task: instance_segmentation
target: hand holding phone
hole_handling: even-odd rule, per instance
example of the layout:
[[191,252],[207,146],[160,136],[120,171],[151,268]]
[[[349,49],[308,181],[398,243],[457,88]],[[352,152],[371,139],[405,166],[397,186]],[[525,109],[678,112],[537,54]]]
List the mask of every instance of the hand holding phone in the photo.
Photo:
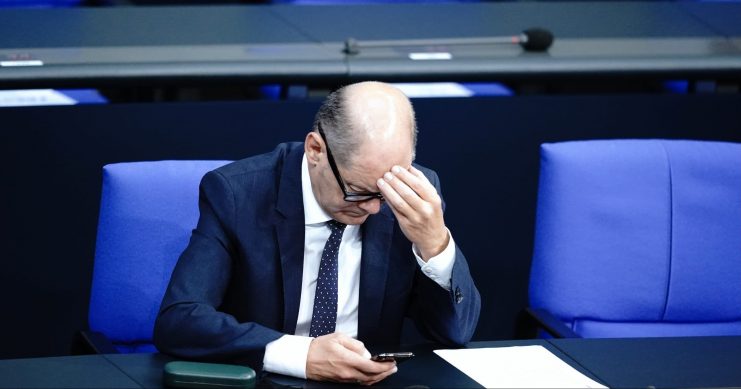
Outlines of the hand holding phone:
[[394,352],[392,353],[382,353],[376,354],[371,357],[371,360],[380,362],[395,361],[399,361],[403,360],[408,359],[414,356],[414,353],[410,352]]

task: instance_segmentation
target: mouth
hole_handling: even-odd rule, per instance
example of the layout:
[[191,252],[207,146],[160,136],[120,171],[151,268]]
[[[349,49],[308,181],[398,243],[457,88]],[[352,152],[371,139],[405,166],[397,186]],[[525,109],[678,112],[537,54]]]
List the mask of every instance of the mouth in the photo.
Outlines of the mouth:
[[344,211],[343,213],[351,217],[357,218],[366,216],[369,214],[366,212],[359,213],[355,212],[349,211]]

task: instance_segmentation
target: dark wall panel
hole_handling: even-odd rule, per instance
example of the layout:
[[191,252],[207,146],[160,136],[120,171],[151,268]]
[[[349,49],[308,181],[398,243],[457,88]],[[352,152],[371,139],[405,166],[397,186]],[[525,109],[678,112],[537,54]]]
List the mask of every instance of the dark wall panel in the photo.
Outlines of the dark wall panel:
[[[93,259],[102,165],[110,162],[169,159],[237,159],[272,149],[277,142],[304,139],[319,101],[152,104],[0,109],[0,267],[0,302],[4,310],[0,328],[0,358],[66,354],[74,331],[85,326]],[[417,161],[439,172],[447,205],[447,222],[470,261],[484,304],[476,340],[512,338],[516,313],[527,304],[527,281],[531,251],[538,170],[538,145],[543,142],[592,138],[661,137],[741,141],[741,97],[732,96],[628,96],[528,97],[477,99],[432,99],[415,101],[420,131]]]

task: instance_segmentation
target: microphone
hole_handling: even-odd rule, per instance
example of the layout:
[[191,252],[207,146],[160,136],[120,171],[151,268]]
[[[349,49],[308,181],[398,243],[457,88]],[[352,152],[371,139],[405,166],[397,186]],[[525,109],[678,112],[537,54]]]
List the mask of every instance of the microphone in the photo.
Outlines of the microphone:
[[501,36],[497,37],[478,37],[456,38],[389,40],[359,41],[353,38],[347,38],[344,43],[343,53],[350,55],[356,55],[360,53],[360,48],[396,47],[403,46],[471,45],[510,44],[518,44],[522,46],[525,51],[539,52],[548,50],[554,40],[554,36],[549,30],[542,28],[531,28],[524,30],[520,35],[505,37]]
[[548,30],[540,28],[531,28],[522,32],[518,37],[518,42],[527,51],[545,51],[552,45],[554,38],[553,34]]

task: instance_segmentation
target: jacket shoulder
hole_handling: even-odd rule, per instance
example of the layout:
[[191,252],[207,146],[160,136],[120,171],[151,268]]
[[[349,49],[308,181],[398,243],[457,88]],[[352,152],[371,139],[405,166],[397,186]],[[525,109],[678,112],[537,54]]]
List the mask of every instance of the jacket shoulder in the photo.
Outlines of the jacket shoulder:
[[303,142],[289,142],[279,144],[275,149],[270,152],[248,157],[228,164],[218,168],[213,171],[227,179],[234,178],[241,175],[250,174],[258,174],[262,172],[273,172],[277,169],[280,169],[285,160],[295,157],[299,154],[303,154]]

